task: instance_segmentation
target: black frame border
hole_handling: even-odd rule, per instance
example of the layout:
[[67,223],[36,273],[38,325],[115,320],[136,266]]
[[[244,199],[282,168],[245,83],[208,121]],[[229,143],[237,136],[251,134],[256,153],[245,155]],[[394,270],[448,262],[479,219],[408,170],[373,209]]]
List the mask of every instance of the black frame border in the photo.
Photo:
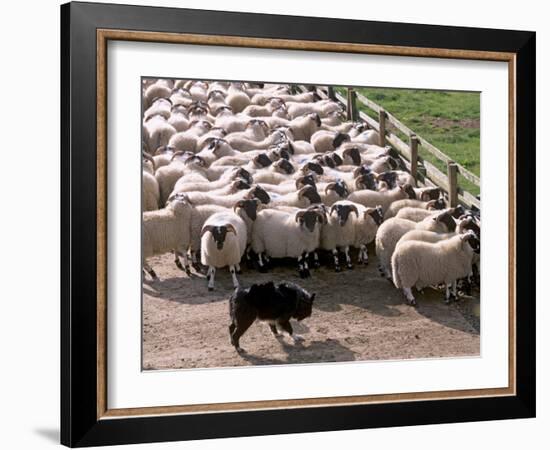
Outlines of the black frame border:
[[[535,57],[536,35],[532,32],[272,15],[89,3],[77,3],[61,5],[61,375],[61,443],[72,447],[306,432],[534,417],[536,408],[535,389],[535,145]],[[96,32],[98,28],[316,41],[504,52],[516,53],[516,274],[516,396],[475,398],[287,409],[104,419],[97,419],[97,318],[96,135]]]

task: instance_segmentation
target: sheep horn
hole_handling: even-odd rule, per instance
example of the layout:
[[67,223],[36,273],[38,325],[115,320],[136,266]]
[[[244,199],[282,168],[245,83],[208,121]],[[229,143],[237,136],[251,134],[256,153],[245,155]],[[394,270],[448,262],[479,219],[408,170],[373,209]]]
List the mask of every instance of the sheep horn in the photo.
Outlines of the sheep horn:
[[239,201],[233,206],[233,210],[236,212],[237,209],[240,208],[244,207],[244,202],[245,201],[241,200]]
[[[336,183],[332,182],[333,183],[329,183],[325,188],[325,195],[328,195],[328,190],[330,189],[334,189],[334,188],[336,185]],[[332,214],[332,209],[331,212]]]
[[295,221],[298,222],[300,218],[301,219],[305,214],[305,211],[301,211],[303,210],[299,211],[298,211],[295,216]]
[[212,225],[208,225],[204,226],[201,232],[201,237],[207,232],[212,232],[214,228]]
[[332,215],[335,210],[336,210],[337,206],[333,204],[330,209],[329,215]]
[[231,224],[227,224],[226,227],[228,233],[230,232],[236,235],[237,233],[235,227]]
[[178,156],[184,155],[187,153],[183,151],[177,151],[175,152],[174,152],[170,160],[171,161],[172,161]]
[[350,210],[356,214],[356,218],[357,217],[359,216],[359,212],[356,206],[354,205],[350,205]]

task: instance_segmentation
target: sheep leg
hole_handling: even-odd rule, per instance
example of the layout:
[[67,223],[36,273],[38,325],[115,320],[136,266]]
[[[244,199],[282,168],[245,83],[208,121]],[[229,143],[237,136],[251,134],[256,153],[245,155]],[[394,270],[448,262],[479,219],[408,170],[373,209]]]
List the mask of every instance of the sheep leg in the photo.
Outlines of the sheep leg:
[[315,268],[319,268],[320,266],[320,264],[318,254],[315,250],[313,253],[313,260],[314,258],[313,267]]
[[154,270],[150,267],[148,263],[144,262],[143,266],[144,270],[148,273],[153,280],[153,281],[157,281],[158,279],[158,277]]
[[191,253],[192,265],[196,272],[201,272],[201,266],[198,261],[197,258],[197,252],[193,251],[191,251]]
[[332,251],[334,262],[335,270],[336,272],[340,272],[341,270],[339,263],[339,256],[338,251],[337,249],[333,249]]
[[[179,270],[185,271],[188,276],[192,275],[191,274],[187,254],[185,253],[181,253],[175,250],[174,255],[175,260],[174,261]],[[182,265],[180,260],[180,256],[182,256],[184,261],[184,265]]]
[[303,255],[297,258],[297,259],[299,271],[299,275],[302,279],[307,277],[302,260],[303,260]]
[[451,294],[453,299],[456,300],[458,299],[457,292],[457,281],[455,280],[452,284],[452,294]]
[[450,285],[446,283],[445,284],[445,303],[450,303]]
[[344,252],[346,260],[346,265],[349,270],[353,269],[353,264],[352,266],[351,258],[349,254],[349,246],[345,246],[347,247],[344,247]]
[[412,293],[412,292],[411,288],[403,288],[403,291],[406,297],[408,305],[415,306],[417,305],[417,303]]
[[366,265],[368,264],[368,251],[366,245],[362,244],[360,247],[358,257],[358,263],[362,263]]
[[259,253],[258,256],[259,272],[262,273],[266,273],[267,271],[267,269],[263,261],[262,257],[262,253]]
[[245,252],[245,257],[246,265],[248,269],[253,269],[254,267],[253,261],[251,253],[252,251],[249,245],[246,249]]
[[311,275],[308,264],[307,259],[307,253],[304,253],[302,257],[303,257],[303,263],[304,269],[306,276],[307,277],[311,277]]
[[[229,269],[232,277],[233,285],[236,289],[237,288],[239,287],[239,283],[237,278],[236,275],[236,270],[235,266],[231,265]],[[238,265],[237,266],[238,268]]]
[[208,290],[211,291],[214,289],[214,282],[216,269],[212,266],[209,266],[207,275],[208,283]]

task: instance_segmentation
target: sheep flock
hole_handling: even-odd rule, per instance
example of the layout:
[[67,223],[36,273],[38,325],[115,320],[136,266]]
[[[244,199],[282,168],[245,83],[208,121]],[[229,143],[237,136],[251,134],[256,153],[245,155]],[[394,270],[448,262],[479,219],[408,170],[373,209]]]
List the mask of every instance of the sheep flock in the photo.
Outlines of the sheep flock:
[[421,186],[407,171],[403,160],[392,147],[380,147],[378,133],[363,122],[349,122],[340,104],[319,94],[316,90],[297,93],[288,85],[279,84],[157,79],[144,79],[142,90],[142,155],[143,263],[144,277],[158,279],[149,259],[155,255],[172,254],[175,264],[190,283],[203,283],[206,275],[205,289],[214,290],[216,270],[228,268],[234,287],[246,284],[249,271],[268,272],[275,265],[289,266],[288,279],[316,277],[316,269],[324,265],[335,271],[353,270],[361,277],[361,266],[371,263],[377,264],[381,276],[389,279],[388,289],[402,289],[406,303],[414,305],[425,287],[441,289],[447,302],[458,295],[458,291],[468,292],[479,287],[480,213],[461,206],[448,208],[446,193],[433,186]]

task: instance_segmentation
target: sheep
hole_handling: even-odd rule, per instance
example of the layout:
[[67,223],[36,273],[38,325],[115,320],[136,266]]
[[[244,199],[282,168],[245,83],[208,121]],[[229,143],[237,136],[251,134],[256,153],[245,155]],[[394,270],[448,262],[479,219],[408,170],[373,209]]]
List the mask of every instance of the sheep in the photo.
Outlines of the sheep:
[[215,110],[223,106],[228,106],[225,101],[226,93],[218,89],[209,89],[207,97],[207,103],[210,110],[211,111]]
[[[174,147],[179,151],[190,151],[194,153],[196,152],[196,148],[197,140],[211,129],[212,125],[210,122],[203,120],[192,121],[189,128],[185,131],[176,133],[171,136],[168,142],[168,146]],[[156,149],[160,144],[155,147]]]
[[418,223],[412,221],[394,217],[385,221],[379,228],[376,235],[375,242],[376,254],[379,260],[379,271],[381,276],[391,279],[391,258],[395,248],[399,240],[405,233],[414,229],[419,229],[444,233],[455,231],[456,227],[456,223],[448,210],[433,217],[429,217]]
[[173,108],[180,107],[184,108],[186,112],[188,107],[193,103],[192,97],[189,91],[183,88],[175,88],[172,92],[170,99],[173,105]]
[[172,103],[170,99],[161,97],[153,100],[151,105],[144,113],[144,121],[146,121],[151,117],[158,115],[164,117],[166,120],[170,118],[171,114]]
[[[200,244],[201,238],[200,233],[203,226],[207,219],[212,215],[219,212],[226,212],[230,210],[228,207],[210,204],[204,204],[202,205],[194,205],[190,222],[191,236],[189,251],[193,267],[197,272],[201,269],[196,257],[200,252]],[[238,201],[233,207],[233,211],[239,215],[245,223],[247,228],[247,244],[250,244],[253,222],[256,218],[256,214],[262,203],[257,199],[247,199]],[[249,259],[248,251],[247,253],[247,259]],[[186,271],[190,270],[186,267]]]
[[190,122],[187,114],[187,110],[183,105],[177,104],[171,107],[171,114],[167,122],[176,129],[176,132],[181,132],[186,131],[189,127]]
[[433,209],[442,209],[446,207],[444,200],[442,199],[437,200],[428,202],[420,200],[412,199],[404,199],[393,202],[385,212],[384,219],[386,220],[397,215],[400,210],[404,208],[414,208],[426,210]]
[[273,112],[284,104],[284,102],[277,98],[271,98],[265,105],[259,106],[261,105],[252,104],[248,106],[243,110],[243,114],[253,117],[264,116],[270,116]]
[[259,141],[252,140],[243,136],[238,136],[232,137],[231,134],[226,136],[226,140],[233,148],[237,149],[242,152],[245,152],[253,150],[265,149],[271,146],[287,140],[287,138],[284,132],[277,130],[275,130],[264,139]]
[[153,102],[154,98],[169,98],[171,94],[171,89],[170,82],[167,80],[158,79],[145,90],[143,97],[143,104],[144,108],[148,108]]
[[270,207],[283,206],[292,206],[301,208],[305,208],[313,204],[321,203],[321,198],[316,188],[308,185],[306,185],[296,192],[292,192],[281,196],[271,193],[270,196],[272,199],[270,203]]
[[329,99],[325,99],[314,103],[286,102],[286,106],[288,111],[288,115],[293,119],[299,116],[310,113],[317,113],[321,117],[326,117],[329,113],[342,110],[342,107],[337,103]]
[[264,121],[260,119],[250,119],[247,124],[244,131],[240,131],[231,133],[227,136],[227,142],[234,148],[242,149],[239,144],[241,139],[251,140],[257,142],[264,140],[268,136],[269,132],[269,128],[268,124]]
[[453,293],[456,297],[456,280],[470,275],[472,268],[472,260],[474,253],[479,254],[479,240],[471,230],[466,233],[454,236],[448,239],[433,243],[418,241],[408,241],[401,244],[392,256],[393,278],[396,288],[403,290],[408,303],[413,306],[417,304],[412,292],[412,287],[421,288],[442,283],[446,285],[445,302],[449,302],[449,285],[453,283],[454,289]]
[[239,167],[236,167],[231,170],[227,171],[224,175],[217,180],[213,181],[195,182],[197,181],[189,181],[189,177],[185,175],[178,179],[174,186],[172,193],[170,195],[180,192],[193,192],[191,191],[206,192],[222,188],[233,181],[242,181],[249,185],[251,185],[253,181],[252,177],[249,172],[244,169]]
[[320,184],[316,187],[320,190],[321,202],[327,206],[331,206],[336,202],[340,201],[346,198],[349,194],[349,190],[347,185],[342,179],[338,179],[334,182],[332,182],[325,185]]
[[399,186],[389,191],[380,192],[369,190],[362,190],[353,192],[348,196],[348,200],[362,205],[366,207],[375,207],[379,205],[381,206],[383,211],[387,211],[389,207],[393,202],[406,198],[415,199],[416,196],[411,185],[407,185],[403,186]]
[[[281,92],[276,92],[282,89],[286,88],[281,87],[278,89],[274,89],[269,92],[256,90],[253,95],[251,99],[251,103],[257,105],[264,105],[270,100],[275,97],[280,100],[287,102],[300,102],[307,103],[321,99],[317,93],[310,92],[299,94],[292,95]],[[251,91],[250,89],[247,89],[248,94],[250,95]]]
[[300,278],[305,278],[311,276],[306,259],[307,254],[314,251],[319,245],[321,224],[326,220],[323,213],[317,210],[299,210],[294,213],[272,209],[266,209],[259,212],[252,229],[252,239],[251,243],[252,249],[258,256],[260,271],[265,271],[265,266],[262,259],[262,254],[274,258],[281,258],[288,257],[297,259]]
[[298,117],[289,122],[288,125],[293,134],[295,140],[304,140],[309,142],[313,134],[318,131],[321,126],[321,119],[317,113],[312,113],[304,116]]
[[151,266],[147,263],[147,259],[153,256],[175,251],[175,257],[177,264],[179,261],[178,254],[184,255],[184,262],[187,267],[186,251],[190,243],[190,221],[193,207],[184,194],[180,194],[173,199],[165,208],[155,211],[143,212],[142,241],[142,267],[151,277],[154,280],[159,279]]
[[325,153],[337,149],[346,138],[349,140],[349,136],[345,134],[331,131],[323,130],[319,130],[312,135],[310,141],[314,148],[317,153]]
[[144,122],[143,127],[144,134],[143,139],[145,141],[147,150],[149,153],[153,153],[157,148],[168,145],[173,136],[177,133],[176,129],[166,121],[163,115],[156,115],[150,117]]
[[[411,207],[407,207],[400,209],[395,217],[408,220],[415,222],[420,222],[430,216],[437,214],[437,210],[444,209],[444,202],[443,206],[438,208],[434,208],[430,207],[429,209],[415,208]],[[431,202],[436,202],[435,200]]]
[[263,204],[267,204],[270,202],[271,198],[268,193],[259,186],[256,186],[248,190],[241,190],[234,194],[221,196],[211,195],[207,192],[192,192],[188,193],[188,197],[191,202],[196,205],[207,204],[212,204],[229,208],[233,206],[237,201],[254,198],[258,198]]
[[239,288],[239,283],[235,273],[246,248],[247,236],[246,226],[243,220],[238,215],[233,212],[220,212],[214,214],[207,219],[202,228],[201,233],[201,263],[208,267],[207,280],[208,278],[208,291],[214,290],[214,281],[216,269],[228,266],[231,274],[234,288]]
[[270,184],[264,183],[259,185],[268,192],[281,195],[287,194],[298,190],[307,185],[311,186],[316,187],[315,181],[313,175],[306,175],[300,177],[295,180],[294,179],[285,181],[279,184]]
[[204,175],[199,174],[196,170],[200,170],[204,165],[201,159],[199,159],[195,156],[190,157],[181,152],[176,152],[172,157],[170,164],[157,169],[155,173],[155,177],[158,183],[160,192],[160,204],[163,206],[172,192],[177,181],[185,175],[188,176],[188,181],[201,181],[208,182],[208,178]]
[[383,214],[381,206],[379,204],[376,208],[366,207],[366,208],[361,205],[355,204],[359,212],[358,216],[354,222],[354,241],[352,245],[353,247],[358,249],[358,263],[366,265],[368,264],[368,252],[367,245],[371,243],[375,238],[379,227],[383,222]]
[[242,87],[242,83],[231,83],[229,87],[226,99],[226,103],[230,106],[235,113],[239,113],[243,111],[250,103],[250,99],[248,95],[244,91]]
[[154,159],[144,152],[146,160],[143,167],[142,184],[142,211],[148,211],[157,210],[159,206],[160,194],[158,183],[154,175],[155,167]]
[[388,189],[392,189],[398,185],[402,185],[409,184],[412,186],[416,186],[416,181],[410,173],[403,171],[394,170],[378,173],[377,178],[377,182],[383,182],[387,185]]
[[327,219],[327,223],[322,225],[321,232],[320,248],[331,252],[334,259],[335,272],[340,272],[339,255],[338,250],[343,251],[346,259],[346,265],[348,269],[352,269],[353,267],[349,253],[349,247],[355,242],[355,223],[350,213],[355,213],[356,219],[359,215],[359,211],[356,205],[350,202],[344,200],[334,203],[331,207]]

